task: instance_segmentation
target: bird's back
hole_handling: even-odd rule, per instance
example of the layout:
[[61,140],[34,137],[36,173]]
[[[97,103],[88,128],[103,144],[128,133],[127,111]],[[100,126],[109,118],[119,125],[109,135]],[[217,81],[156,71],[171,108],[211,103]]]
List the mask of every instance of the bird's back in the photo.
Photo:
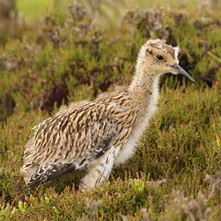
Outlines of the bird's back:
[[129,137],[136,118],[136,111],[131,110],[129,92],[122,92],[120,93],[115,93],[104,96],[92,102],[84,102],[62,110],[58,112],[55,116],[49,118],[36,125],[35,129],[36,131],[34,137],[26,144],[26,148],[24,155],[24,164],[21,171],[27,185],[32,187],[56,178],[73,170],[82,170],[87,168],[93,160],[102,156],[108,148],[114,145],[119,145],[123,139],[125,141]]

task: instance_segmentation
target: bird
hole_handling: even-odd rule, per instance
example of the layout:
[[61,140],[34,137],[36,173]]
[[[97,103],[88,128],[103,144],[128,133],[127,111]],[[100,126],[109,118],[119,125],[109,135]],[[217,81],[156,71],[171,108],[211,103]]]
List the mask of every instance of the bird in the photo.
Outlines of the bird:
[[129,159],[135,151],[138,142],[148,125],[149,120],[151,119],[156,111],[159,97],[159,79],[161,75],[168,73],[176,75],[180,74],[188,78],[191,82],[196,83],[195,81],[179,64],[178,56],[179,52],[179,47],[174,47],[168,44],[164,40],[158,39],[150,39],[142,45],[137,57],[134,76],[130,84],[126,90],[109,93],[99,96],[94,100],[75,103],[58,111],[55,115],[44,120],[34,127],[35,132],[33,137],[29,140],[25,146],[24,157],[24,163],[20,170],[21,175],[29,189],[58,178],[70,172],[77,173],[84,172],[84,176],[81,180],[79,188],[84,189],[89,189],[97,187],[101,187],[104,182],[107,181],[114,166],[120,165]]

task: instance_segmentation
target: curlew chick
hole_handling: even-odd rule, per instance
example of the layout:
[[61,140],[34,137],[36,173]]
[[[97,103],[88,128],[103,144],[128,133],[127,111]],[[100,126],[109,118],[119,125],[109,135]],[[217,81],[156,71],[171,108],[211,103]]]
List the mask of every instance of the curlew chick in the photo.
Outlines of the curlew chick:
[[179,49],[166,44],[164,40],[148,40],[141,48],[137,59],[136,70],[133,81],[127,90],[120,92],[116,92],[102,96],[91,102],[87,101],[74,105],[60,111],[54,116],[47,119],[35,126],[35,135],[28,141],[24,155],[24,164],[21,169],[21,173],[27,186],[31,188],[43,183],[53,180],[69,172],[87,171],[81,182],[81,188],[89,189],[94,187],[101,186],[104,181],[108,179],[114,165],[121,164],[131,157],[134,151],[136,144],[147,126],[149,121],[156,109],[159,93],[158,86],[159,82],[159,78],[162,74],[170,72],[175,75],[180,74],[184,75],[191,81],[195,83],[194,79],[183,69],[179,66],[178,55]]

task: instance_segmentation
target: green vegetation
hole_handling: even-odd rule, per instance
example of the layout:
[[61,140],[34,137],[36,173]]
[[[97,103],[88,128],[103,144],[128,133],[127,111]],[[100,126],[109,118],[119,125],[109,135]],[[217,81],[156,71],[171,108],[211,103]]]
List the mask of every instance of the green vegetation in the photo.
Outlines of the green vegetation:
[[23,17],[24,15],[26,20],[31,20],[39,18],[42,14],[44,12],[45,8],[50,9],[52,8],[54,0],[41,1],[37,0],[26,1],[24,0],[17,0],[17,8],[20,14],[22,14]]
[[[15,32],[0,33],[0,190],[0,220],[143,220],[202,220],[215,221],[220,220],[221,190],[221,108],[221,31],[220,10],[214,9],[218,12],[210,15],[208,10],[195,13],[188,11],[180,11],[169,9],[130,9],[123,17],[120,26],[106,25],[101,27],[92,21],[91,16],[83,6],[72,3],[65,14],[55,10],[45,14],[43,22],[38,22],[33,26],[11,24]],[[60,105],[85,99],[92,100],[100,93],[113,91],[116,87],[128,85],[133,75],[137,52],[148,38],[165,38],[169,44],[181,46],[180,63],[196,80],[197,84],[193,85],[182,77],[167,75],[161,79],[161,96],[157,114],[154,117],[139,144],[135,155],[126,163],[114,169],[110,180],[101,188],[88,191],[78,191],[79,177],[68,176],[31,190],[27,189],[19,174],[25,144],[33,134],[31,128],[37,123],[55,113]]]

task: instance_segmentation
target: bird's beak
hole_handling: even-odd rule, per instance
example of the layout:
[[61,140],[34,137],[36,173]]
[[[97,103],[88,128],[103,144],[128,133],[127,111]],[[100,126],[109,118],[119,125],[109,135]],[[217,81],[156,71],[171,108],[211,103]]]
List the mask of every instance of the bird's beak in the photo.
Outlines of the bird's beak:
[[170,66],[172,67],[172,68],[178,72],[176,73],[178,73],[185,76],[191,81],[195,84],[197,82],[183,69],[180,65],[176,64],[174,64]]

